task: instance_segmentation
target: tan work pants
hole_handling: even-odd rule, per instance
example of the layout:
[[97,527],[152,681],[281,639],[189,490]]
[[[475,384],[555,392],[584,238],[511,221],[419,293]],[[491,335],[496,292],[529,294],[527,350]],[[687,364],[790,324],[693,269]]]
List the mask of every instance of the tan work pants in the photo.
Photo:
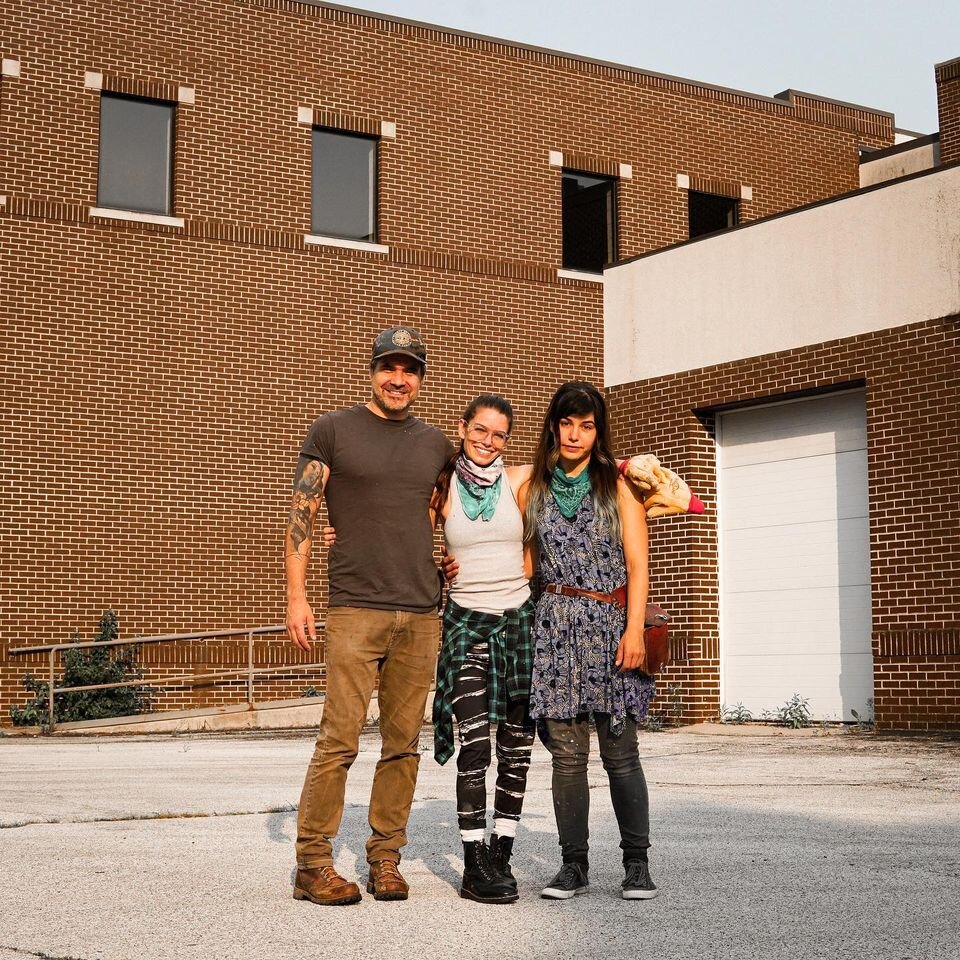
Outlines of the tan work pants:
[[333,863],[332,843],[342,820],[347,773],[358,753],[360,735],[378,674],[381,753],[375,772],[369,807],[370,837],[366,845],[367,861],[400,860],[400,850],[407,842],[406,827],[413,798],[419,762],[419,738],[426,699],[434,679],[440,625],[435,612],[424,614],[350,607],[329,608],[325,628],[327,688],[319,735],[303,786],[298,814],[297,863],[304,870]]

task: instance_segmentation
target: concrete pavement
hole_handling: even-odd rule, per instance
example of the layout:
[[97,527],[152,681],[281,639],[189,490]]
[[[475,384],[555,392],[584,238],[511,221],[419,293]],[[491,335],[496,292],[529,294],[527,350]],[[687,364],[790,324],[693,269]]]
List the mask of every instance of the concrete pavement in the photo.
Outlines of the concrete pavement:
[[[34,740],[0,737],[0,960],[188,960],[284,960],[303,957],[392,958],[710,958],[960,958],[960,741],[850,735],[794,735],[753,728],[736,736],[710,725],[642,736],[641,746],[653,810],[652,873],[663,894],[652,902],[621,901],[618,838],[602,768],[591,768],[591,888],[588,895],[560,903],[540,900],[539,889],[555,872],[559,859],[549,789],[549,759],[538,744],[514,863],[522,893],[519,904],[491,908],[458,899],[460,856],[453,800],[455,765],[436,766],[427,740],[403,867],[413,889],[408,903],[376,903],[370,896],[354,907],[324,908],[291,900],[295,807],[313,740],[303,734]],[[364,875],[365,806],[378,749],[376,733],[367,735],[348,784],[348,804],[338,848],[338,869],[360,880]]]

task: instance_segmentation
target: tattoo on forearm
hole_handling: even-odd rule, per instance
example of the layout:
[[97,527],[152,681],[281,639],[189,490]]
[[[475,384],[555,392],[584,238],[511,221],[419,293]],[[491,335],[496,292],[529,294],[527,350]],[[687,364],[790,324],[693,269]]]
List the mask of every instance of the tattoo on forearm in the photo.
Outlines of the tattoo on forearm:
[[317,461],[310,461],[297,476],[287,525],[288,551],[293,554],[300,554],[303,544],[312,542],[313,520],[319,507],[322,496],[325,466]]
[[293,553],[299,553],[301,545],[307,540],[311,538],[312,532],[312,514],[309,502],[302,494],[296,493],[289,513],[288,524],[288,531]]

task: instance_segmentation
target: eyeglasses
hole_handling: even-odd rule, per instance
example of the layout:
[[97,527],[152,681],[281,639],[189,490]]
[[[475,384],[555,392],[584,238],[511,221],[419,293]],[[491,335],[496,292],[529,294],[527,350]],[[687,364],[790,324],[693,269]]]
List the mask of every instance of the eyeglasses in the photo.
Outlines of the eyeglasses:
[[499,431],[492,431],[487,429],[479,424],[471,424],[466,429],[466,434],[472,441],[479,442],[484,441],[489,439],[492,444],[497,447],[504,447],[509,439],[509,434]]

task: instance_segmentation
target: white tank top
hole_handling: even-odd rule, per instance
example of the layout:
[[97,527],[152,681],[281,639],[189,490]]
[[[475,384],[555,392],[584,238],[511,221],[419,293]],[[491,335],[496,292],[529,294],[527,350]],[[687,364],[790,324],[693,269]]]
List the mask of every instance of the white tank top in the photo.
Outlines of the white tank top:
[[488,522],[481,519],[470,520],[463,511],[456,475],[452,476],[449,489],[450,511],[444,525],[444,537],[447,550],[460,564],[459,574],[450,587],[449,596],[458,604],[467,609],[493,614],[520,607],[530,596],[529,584],[523,573],[523,521],[506,473],[501,476],[501,491],[493,517]]

